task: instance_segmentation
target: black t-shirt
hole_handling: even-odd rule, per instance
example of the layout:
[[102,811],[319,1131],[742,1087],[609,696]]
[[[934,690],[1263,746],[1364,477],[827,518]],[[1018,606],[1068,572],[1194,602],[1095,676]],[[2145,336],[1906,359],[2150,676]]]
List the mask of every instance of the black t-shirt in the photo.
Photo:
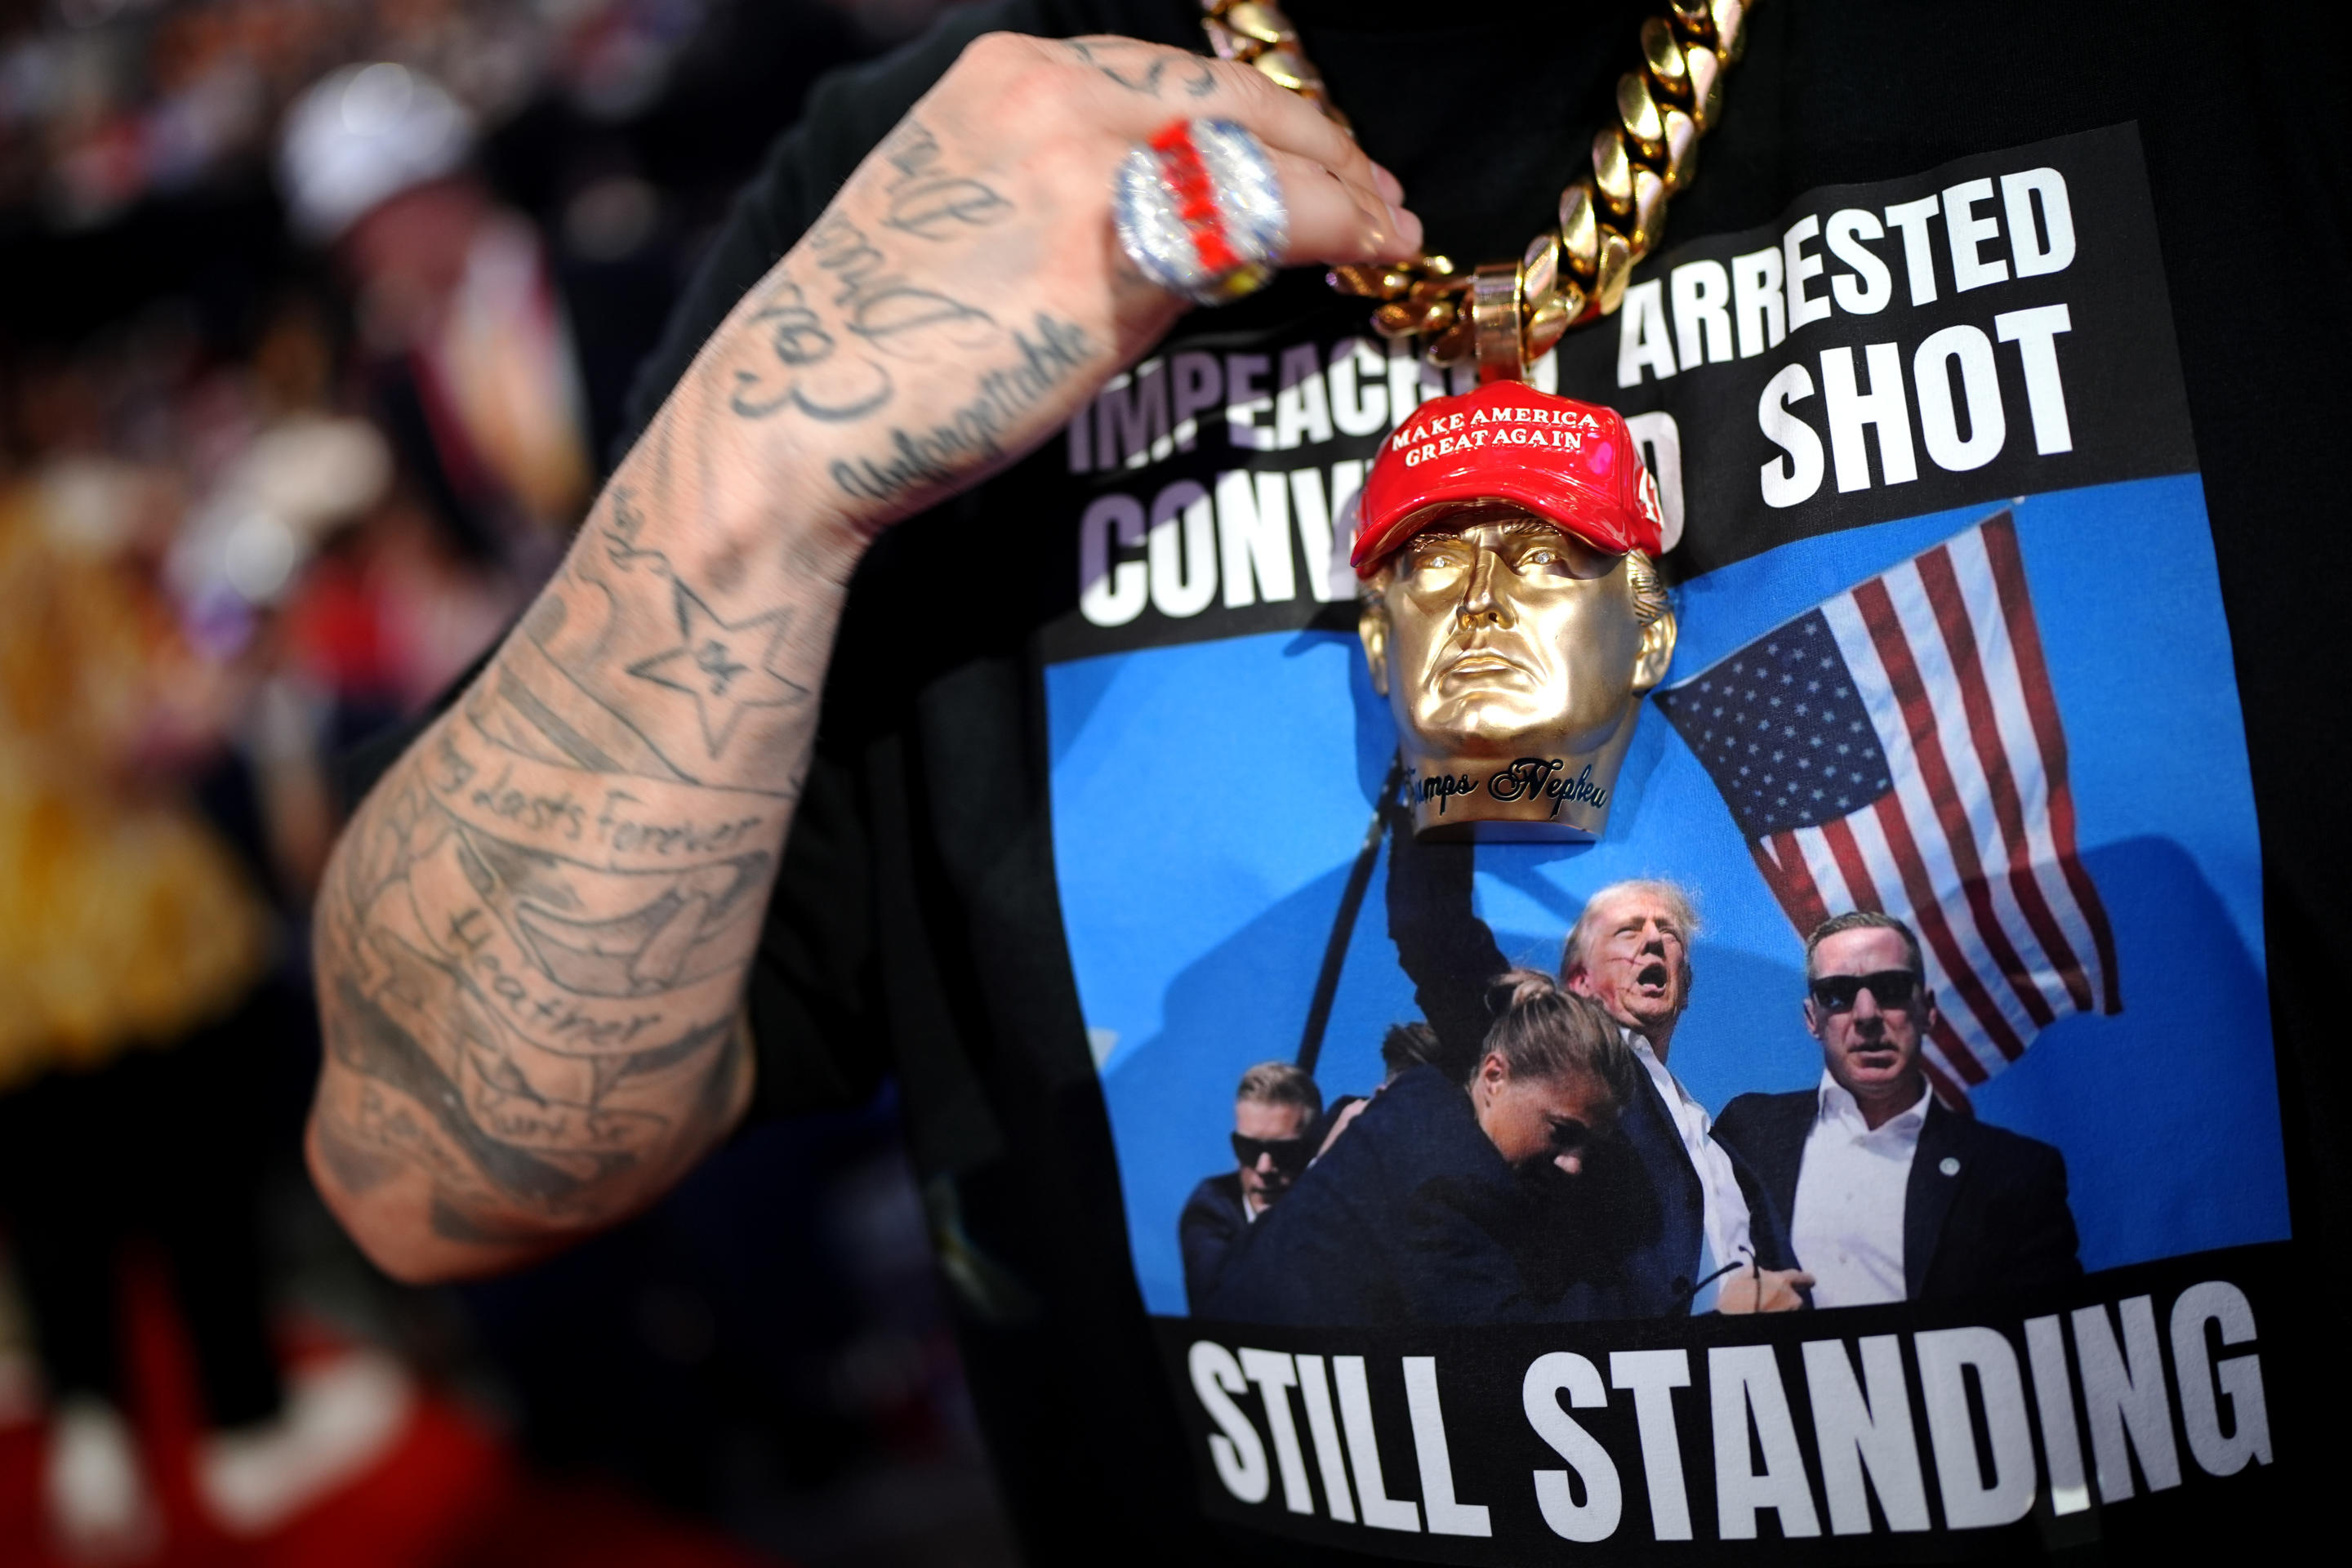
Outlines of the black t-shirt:
[[[1371,832],[1394,741],[1354,651],[1344,502],[1390,423],[1438,386],[1370,337],[1366,307],[1299,273],[1225,310],[1195,313],[1045,450],[877,544],[851,592],[817,749],[751,984],[764,1113],[845,1102],[895,1074],[959,1299],[972,1384],[1022,1535],[1038,1559],[1536,1561],[1596,1537],[1630,1559],[1819,1533],[1819,1553],[2019,1553],[2144,1541],[2301,1508],[2320,1476],[2328,1306],[2347,1299],[2333,987],[2349,955],[2340,793],[2352,697],[2345,511],[2347,115],[2325,59],[2242,10],[1785,3],[1760,7],[1722,121],[1620,317],[1569,339],[1546,380],[1631,414],[1667,496],[1682,649],[1641,728],[1601,847],[1450,847],[1453,945],[1549,967],[1585,896],[1618,876],[1660,873],[1696,885],[1707,920],[1675,1074],[1704,1112],[1747,1090],[1811,1091],[1821,1062],[1797,1016],[1809,921],[1855,904],[1902,910],[1924,931],[1947,1024],[1930,1054],[1955,1096],[2064,1156],[2071,1204],[2087,1278],[2064,1288],[1801,1317],[1322,1332],[1189,1319],[1175,1229],[1185,1194],[1223,1169],[1236,1074],[1265,1058],[1310,1067],[1328,1099],[1375,1086],[1380,1029],[1421,1011],[1381,914],[1395,829]],[[1370,153],[1400,174],[1435,247],[1467,261],[1517,253],[1581,162],[1648,8],[1302,4],[1303,39]],[[809,224],[862,156],[981,30],[1122,34],[1201,47],[1190,0],[1015,1],[958,11],[913,48],[829,79],[740,201],[639,386],[639,426],[712,328]],[[1829,684],[1782,749],[1855,746],[1851,814],[1747,768],[1790,681]],[[1997,1235],[1975,1173],[1921,1136],[1901,1226],[1916,1277],[1947,1205]],[[1869,1259],[1805,1250],[1837,1220],[1806,1197],[1796,1147],[1740,1152],[1789,1175],[1799,1258],[1868,1300]]]

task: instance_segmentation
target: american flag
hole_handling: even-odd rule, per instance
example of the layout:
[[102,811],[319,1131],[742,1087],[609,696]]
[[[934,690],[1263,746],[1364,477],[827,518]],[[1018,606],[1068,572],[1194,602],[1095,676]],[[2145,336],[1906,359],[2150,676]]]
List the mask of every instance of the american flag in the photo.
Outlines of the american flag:
[[2042,650],[2012,519],[2004,511],[1822,603],[1656,697],[1661,710],[1706,766],[1748,839],[1758,867],[1801,935],[1835,913],[1873,909],[1901,917],[1919,934],[1941,1016],[1923,1056],[1939,1096],[1955,1104],[2021,1055],[2041,1029],[2067,1013],[2121,1010],[2112,932],[2095,887],[2077,856],[2065,738]]

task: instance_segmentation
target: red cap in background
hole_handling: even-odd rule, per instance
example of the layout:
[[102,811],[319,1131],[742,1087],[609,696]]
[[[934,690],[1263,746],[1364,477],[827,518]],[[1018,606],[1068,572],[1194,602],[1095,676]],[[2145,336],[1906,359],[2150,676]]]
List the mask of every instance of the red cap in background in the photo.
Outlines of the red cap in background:
[[1639,549],[1654,558],[1662,551],[1663,514],[1655,489],[1622,416],[1610,408],[1550,395],[1520,382],[1498,379],[1465,395],[1436,398],[1420,405],[1385,439],[1361,490],[1360,529],[1350,560],[1360,576],[1369,577],[1383,559],[1426,524],[1465,506],[1497,501],[1518,505],[1610,553]]

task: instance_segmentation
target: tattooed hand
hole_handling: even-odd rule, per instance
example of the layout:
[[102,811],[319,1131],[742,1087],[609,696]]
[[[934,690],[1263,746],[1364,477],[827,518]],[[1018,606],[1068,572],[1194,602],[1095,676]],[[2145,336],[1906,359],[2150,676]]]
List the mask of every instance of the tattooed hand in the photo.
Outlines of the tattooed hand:
[[797,475],[853,530],[870,531],[965,485],[1037,445],[1107,379],[1160,337],[1185,306],[1137,274],[1112,237],[1111,192],[1116,168],[1130,148],[1178,117],[1223,116],[1250,126],[1273,153],[1290,211],[1292,263],[1404,258],[1418,247],[1419,222],[1395,206],[1402,189],[1313,108],[1249,68],[1125,39],[1050,41],[1002,34],[979,39],[861,166],[798,247],[748,298],[697,368],[722,386],[730,416],[774,428],[781,447],[823,459],[817,471]]
[[815,730],[815,708],[845,583],[877,531],[1030,450],[1171,325],[1183,305],[1131,271],[1110,231],[1112,174],[1129,147],[1177,116],[1224,115],[1251,126],[1274,153],[1291,210],[1292,261],[1342,262],[1408,255],[1420,238],[1394,183],[1312,109],[1245,68],[1116,38],[1064,43],[1005,36],[980,39],[855,173],[828,209],[712,336],[593,508],[565,563],[473,689],[382,781],[339,844],[316,914],[316,962],[327,1049],[310,1131],[310,1164],[323,1194],[377,1261],[409,1279],[485,1272],[526,1259],[648,1205],[732,1127],[751,1087],[740,994]]

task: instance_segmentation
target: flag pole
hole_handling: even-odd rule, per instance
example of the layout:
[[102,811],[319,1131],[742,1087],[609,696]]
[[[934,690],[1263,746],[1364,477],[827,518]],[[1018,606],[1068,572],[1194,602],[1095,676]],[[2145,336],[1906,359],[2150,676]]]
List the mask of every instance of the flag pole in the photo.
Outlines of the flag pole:
[[1404,763],[1400,751],[1389,768],[1358,854],[1342,893],[1307,1016],[1296,1065],[1311,1076],[1315,1071],[1352,933],[1377,861],[1383,836],[1383,816],[1403,782]]

